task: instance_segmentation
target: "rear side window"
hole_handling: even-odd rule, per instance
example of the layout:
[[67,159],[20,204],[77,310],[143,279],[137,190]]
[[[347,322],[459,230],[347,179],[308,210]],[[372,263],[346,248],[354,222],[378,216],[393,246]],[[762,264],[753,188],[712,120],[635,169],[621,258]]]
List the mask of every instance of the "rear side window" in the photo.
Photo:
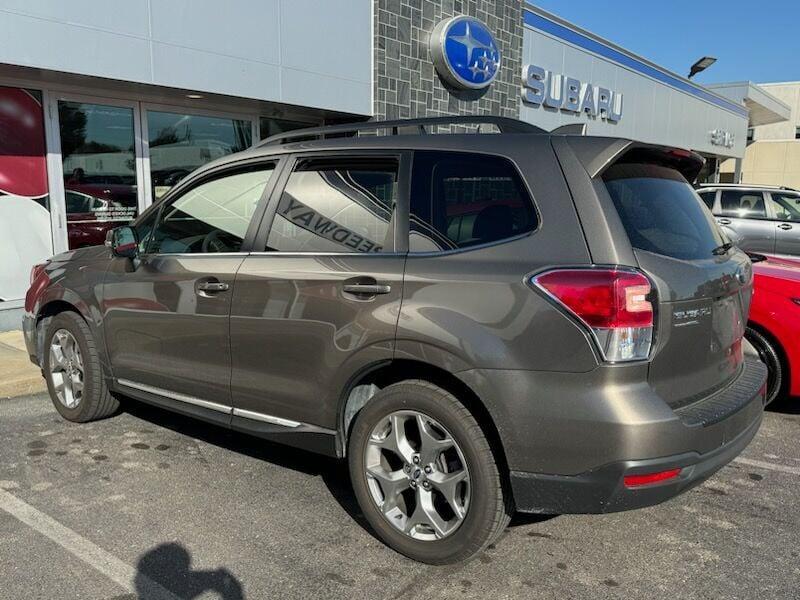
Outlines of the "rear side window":
[[712,250],[724,243],[713,219],[703,208],[695,192],[683,176],[675,170],[655,165],[641,164],[619,164],[611,167],[603,176],[606,186],[634,248],[684,260],[712,258]]
[[747,218],[766,218],[766,211],[763,193],[756,191],[728,190],[721,191],[720,208],[720,214],[724,216]]
[[302,159],[290,175],[282,194],[267,242],[268,251],[295,252],[373,253],[391,251],[392,232],[391,219],[397,197],[398,163],[395,158]]
[[533,205],[517,170],[508,160],[499,157],[459,153],[417,152],[414,157],[410,210],[410,231],[409,248],[411,252],[423,252],[453,250],[503,240],[532,231],[538,225]]

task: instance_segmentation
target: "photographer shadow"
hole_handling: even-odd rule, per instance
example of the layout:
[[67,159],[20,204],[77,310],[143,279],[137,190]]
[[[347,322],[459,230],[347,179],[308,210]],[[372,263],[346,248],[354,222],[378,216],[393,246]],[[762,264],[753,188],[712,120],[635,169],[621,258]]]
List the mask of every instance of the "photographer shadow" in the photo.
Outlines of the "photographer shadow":
[[244,593],[242,584],[228,569],[222,568],[211,570],[195,570],[191,568],[191,553],[179,543],[165,543],[159,545],[142,555],[137,564],[137,571],[134,582],[137,597],[141,599],[153,598],[153,583],[157,584],[181,599],[190,600],[199,597],[207,592],[213,592],[223,600],[244,600]]

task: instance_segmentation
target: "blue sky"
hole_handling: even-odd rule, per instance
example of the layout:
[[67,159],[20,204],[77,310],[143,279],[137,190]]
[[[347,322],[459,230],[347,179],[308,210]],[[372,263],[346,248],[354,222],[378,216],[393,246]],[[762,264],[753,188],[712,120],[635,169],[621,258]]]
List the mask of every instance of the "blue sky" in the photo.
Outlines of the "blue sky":
[[701,83],[749,80],[759,83],[800,80],[800,0],[668,0],[664,2],[649,0],[615,0],[608,2],[593,0],[536,0],[532,3],[639,55],[684,76],[695,61],[705,55],[715,56],[719,61],[693,79]]

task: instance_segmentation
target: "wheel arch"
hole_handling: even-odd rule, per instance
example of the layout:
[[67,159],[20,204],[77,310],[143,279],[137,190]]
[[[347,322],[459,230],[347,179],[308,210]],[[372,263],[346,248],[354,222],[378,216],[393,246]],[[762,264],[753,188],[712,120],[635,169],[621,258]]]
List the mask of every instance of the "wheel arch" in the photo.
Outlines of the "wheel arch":
[[375,363],[366,367],[353,376],[340,397],[337,425],[341,457],[346,456],[347,443],[355,416],[371,399],[377,391],[389,385],[403,381],[415,379],[427,381],[444,389],[454,395],[475,417],[487,437],[496,455],[501,472],[508,474],[508,466],[504,446],[494,418],[484,402],[467,384],[450,372],[442,368],[426,362],[408,359],[397,359]]

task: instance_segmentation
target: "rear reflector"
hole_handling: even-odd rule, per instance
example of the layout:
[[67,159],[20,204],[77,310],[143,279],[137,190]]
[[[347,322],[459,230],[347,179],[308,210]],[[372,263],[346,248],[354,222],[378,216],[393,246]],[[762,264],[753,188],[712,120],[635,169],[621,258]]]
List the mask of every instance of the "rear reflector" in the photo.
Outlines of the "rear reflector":
[[612,268],[599,269],[556,269],[535,276],[531,281],[567,309],[591,331],[605,360],[611,362],[618,362],[644,359],[648,357],[653,336],[654,320],[653,306],[648,297],[651,291],[650,281],[645,275],[637,271]]
[[631,475],[624,476],[624,485],[629,488],[645,486],[658,483],[678,477],[681,472],[682,468],[677,468],[653,473]]

